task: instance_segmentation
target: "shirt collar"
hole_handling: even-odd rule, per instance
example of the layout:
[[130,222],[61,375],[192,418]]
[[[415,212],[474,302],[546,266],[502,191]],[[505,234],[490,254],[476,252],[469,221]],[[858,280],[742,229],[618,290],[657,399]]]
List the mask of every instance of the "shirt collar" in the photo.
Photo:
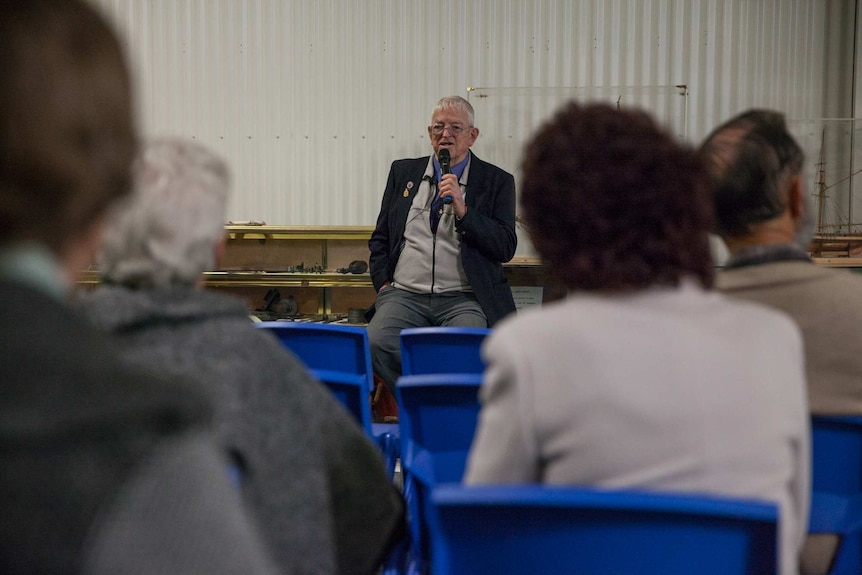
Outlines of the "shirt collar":
[[[464,171],[468,164],[471,156],[469,149],[463,160],[451,167],[451,173],[455,174],[460,181]],[[436,156],[432,154],[432,159],[436,181],[438,181],[442,178],[440,165]]]
[[0,249],[0,278],[26,284],[50,295],[61,301],[65,301],[68,292],[70,288],[70,283],[56,257],[48,248],[37,243],[32,242],[13,245]]

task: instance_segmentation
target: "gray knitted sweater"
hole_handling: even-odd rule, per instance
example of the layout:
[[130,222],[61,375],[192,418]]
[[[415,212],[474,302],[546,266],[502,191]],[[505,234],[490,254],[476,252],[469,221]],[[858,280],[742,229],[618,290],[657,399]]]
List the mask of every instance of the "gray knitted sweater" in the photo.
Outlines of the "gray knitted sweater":
[[353,419],[326,389],[309,375],[304,366],[268,333],[253,328],[243,301],[233,297],[183,286],[164,290],[138,291],[106,284],[80,298],[81,308],[98,326],[116,335],[127,360],[170,375],[198,378],[212,391],[217,408],[218,435],[225,449],[244,466],[243,496],[258,522],[265,541],[284,574],[372,573],[401,525],[403,502],[385,472],[380,455]]

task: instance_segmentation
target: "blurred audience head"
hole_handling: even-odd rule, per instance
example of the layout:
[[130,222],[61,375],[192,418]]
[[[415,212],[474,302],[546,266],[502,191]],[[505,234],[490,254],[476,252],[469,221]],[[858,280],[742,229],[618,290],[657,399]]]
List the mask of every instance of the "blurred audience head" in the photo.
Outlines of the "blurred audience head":
[[206,147],[188,140],[163,138],[147,143],[133,166],[133,193],[113,209],[105,225],[99,263],[101,274],[107,281],[136,288],[162,288],[172,285],[194,285],[200,281],[202,272],[216,268],[217,251],[225,235],[224,228],[229,189],[229,173],[225,162]]
[[[724,237],[741,237],[751,234],[755,226],[781,216],[788,208],[793,198],[790,193],[793,186],[801,184],[804,156],[801,148],[789,132],[783,114],[774,111],[754,109],[738,115],[716,128],[706,139],[698,152],[708,172],[716,213],[716,231]],[[796,219],[796,240],[804,250],[808,248],[814,229],[814,214],[810,201],[800,192],[801,212]]]
[[602,104],[581,105],[572,101],[561,109],[528,141],[522,165],[521,201],[524,220],[536,250],[550,270],[569,290],[630,291],[657,285],[676,286],[683,277],[694,277],[705,287],[711,287],[714,275],[708,236],[712,223],[712,209],[706,188],[704,172],[693,151],[676,140],[643,111],[621,110]]
[[105,20],[88,3],[78,0],[3,0],[0,10],[0,188],[0,244],[27,242],[42,243],[62,258],[76,238],[89,233],[111,203],[129,191],[129,168],[137,146],[133,121],[130,80],[120,43]]

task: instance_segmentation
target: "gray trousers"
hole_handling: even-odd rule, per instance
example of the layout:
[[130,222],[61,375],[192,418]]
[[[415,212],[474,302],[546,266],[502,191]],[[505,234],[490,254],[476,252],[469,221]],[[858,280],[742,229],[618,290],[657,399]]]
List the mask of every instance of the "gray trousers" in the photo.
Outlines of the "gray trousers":
[[400,331],[404,328],[438,326],[479,327],[484,328],[488,326],[486,317],[473,293],[456,292],[439,294],[416,294],[390,286],[383,289],[378,293],[375,304],[375,312],[367,328],[371,348],[372,362],[375,372],[386,384],[394,395],[396,382],[401,373]]

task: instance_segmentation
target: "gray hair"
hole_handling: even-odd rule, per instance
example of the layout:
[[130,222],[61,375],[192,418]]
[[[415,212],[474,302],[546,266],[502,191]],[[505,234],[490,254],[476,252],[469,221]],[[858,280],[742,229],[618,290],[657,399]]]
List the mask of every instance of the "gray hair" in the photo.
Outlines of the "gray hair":
[[99,263],[102,276],[107,281],[137,288],[165,287],[173,284],[192,285],[199,280],[202,272],[213,268],[215,264],[215,246],[224,234],[224,222],[229,189],[229,173],[225,162],[202,145],[186,140],[165,138],[149,142],[135,162],[133,168],[133,192],[111,212],[105,226]]
[[470,103],[462,97],[458,96],[448,96],[439,100],[432,111],[432,124],[436,114],[445,109],[454,109],[460,112],[466,113],[468,121],[468,125],[472,127],[474,124],[474,109]]

